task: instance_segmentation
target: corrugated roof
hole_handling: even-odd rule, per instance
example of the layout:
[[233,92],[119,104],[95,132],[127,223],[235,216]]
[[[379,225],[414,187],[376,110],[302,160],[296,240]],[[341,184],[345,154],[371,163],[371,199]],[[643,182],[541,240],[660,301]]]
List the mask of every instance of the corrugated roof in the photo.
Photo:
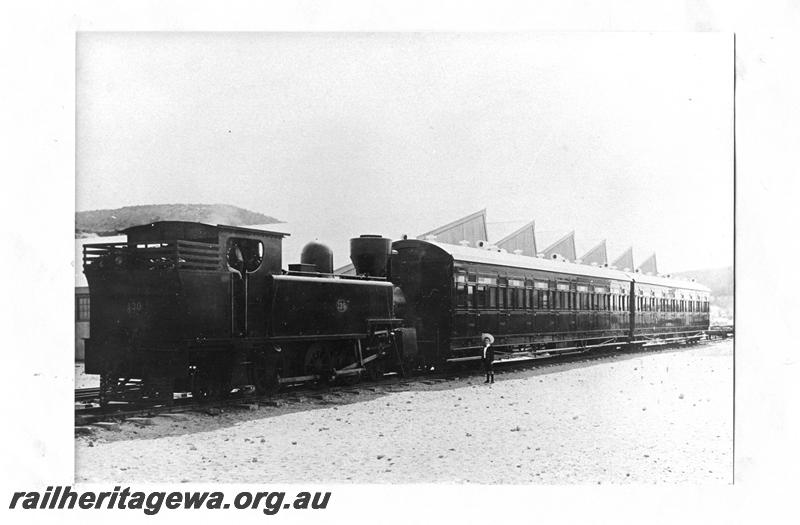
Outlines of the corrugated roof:
[[627,268],[630,270],[634,270],[635,268],[633,256],[633,247],[630,247],[618,256],[611,262],[611,266],[614,266],[621,270]]
[[439,242],[456,244],[465,240],[475,245],[480,240],[488,240],[488,235],[486,223],[486,210],[483,209],[440,227],[417,236],[417,239],[424,239],[428,236],[434,235]]
[[644,261],[638,266],[638,270],[643,273],[656,275],[658,274],[656,258],[656,254],[654,253]]
[[575,232],[573,230],[549,245],[539,244],[544,247],[541,252],[546,258],[550,258],[556,255],[563,257],[568,260],[574,262],[577,257],[576,255],[575,242]]
[[537,253],[537,249],[535,229],[535,221],[531,221],[496,241],[493,240],[493,244],[512,253],[518,250],[524,255],[535,257]]
[[582,264],[586,264],[590,265],[594,263],[601,266],[606,264],[608,262],[607,255],[606,241],[604,240],[585,252],[580,258]]

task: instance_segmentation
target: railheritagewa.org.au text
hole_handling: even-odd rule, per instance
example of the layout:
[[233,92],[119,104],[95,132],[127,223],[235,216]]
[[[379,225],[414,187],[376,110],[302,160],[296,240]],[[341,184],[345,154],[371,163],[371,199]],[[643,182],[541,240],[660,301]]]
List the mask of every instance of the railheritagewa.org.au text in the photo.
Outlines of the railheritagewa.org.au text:
[[139,510],[148,515],[158,514],[162,509],[175,510],[218,509],[259,510],[268,515],[273,515],[284,509],[289,510],[325,510],[330,502],[331,492],[298,492],[293,496],[287,496],[287,492],[269,491],[245,491],[237,493],[233,499],[227,499],[225,493],[218,491],[134,491],[127,487],[116,486],[112,491],[76,491],[70,486],[50,486],[45,491],[13,492],[8,509],[37,510],[74,509]]

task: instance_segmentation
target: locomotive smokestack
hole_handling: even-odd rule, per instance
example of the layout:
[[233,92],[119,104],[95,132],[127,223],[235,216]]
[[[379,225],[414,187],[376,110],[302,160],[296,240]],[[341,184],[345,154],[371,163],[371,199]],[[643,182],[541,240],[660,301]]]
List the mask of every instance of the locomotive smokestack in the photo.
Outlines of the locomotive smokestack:
[[378,235],[361,235],[361,237],[350,239],[350,256],[357,275],[366,275],[378,277],[386,277],[388,260],[391,253],[391,240]]

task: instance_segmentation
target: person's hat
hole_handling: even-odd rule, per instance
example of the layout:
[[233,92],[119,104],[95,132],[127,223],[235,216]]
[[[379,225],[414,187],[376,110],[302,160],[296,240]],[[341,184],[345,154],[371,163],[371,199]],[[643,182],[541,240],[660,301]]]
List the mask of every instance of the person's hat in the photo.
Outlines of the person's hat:
[[481,340],[485,342],[488,338],[489,344],[493,344],[494,342],[494,337],[489,333],[483,333],[481,336]]

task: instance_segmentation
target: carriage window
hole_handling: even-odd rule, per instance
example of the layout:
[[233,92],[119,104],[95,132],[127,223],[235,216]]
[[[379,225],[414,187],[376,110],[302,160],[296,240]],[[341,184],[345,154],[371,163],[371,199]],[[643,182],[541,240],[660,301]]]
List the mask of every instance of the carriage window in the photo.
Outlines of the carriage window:
[[506,288],[499,288],[498,290],[497,288],[498,294],[498,307],[501,309],[505,309],[506,305]]
[[87,294],[82,294],[80,295],[76,295],[76,321],[89,321],[90,311],[90,296]]
[[465,282],[459,282],[457,285],[456,296],[457,294],[457,306],[464,307],[468,306],[468,299],[467,286]]
[[496,308],[497,306],[497,295],[498,289],[495,287],[490,287],[489,289],[488,287],[489,299],[489,305],[487,305],[491,308]]
[[487,303],[486,290],[486,286],[476,286],[475,295],[475,304],[476,308],[480,308],[485,307]]
[[476,306],[474,296],[474,287],[471,283],[467,287],[467,291],[466,306],[469,307],[474,307]]

